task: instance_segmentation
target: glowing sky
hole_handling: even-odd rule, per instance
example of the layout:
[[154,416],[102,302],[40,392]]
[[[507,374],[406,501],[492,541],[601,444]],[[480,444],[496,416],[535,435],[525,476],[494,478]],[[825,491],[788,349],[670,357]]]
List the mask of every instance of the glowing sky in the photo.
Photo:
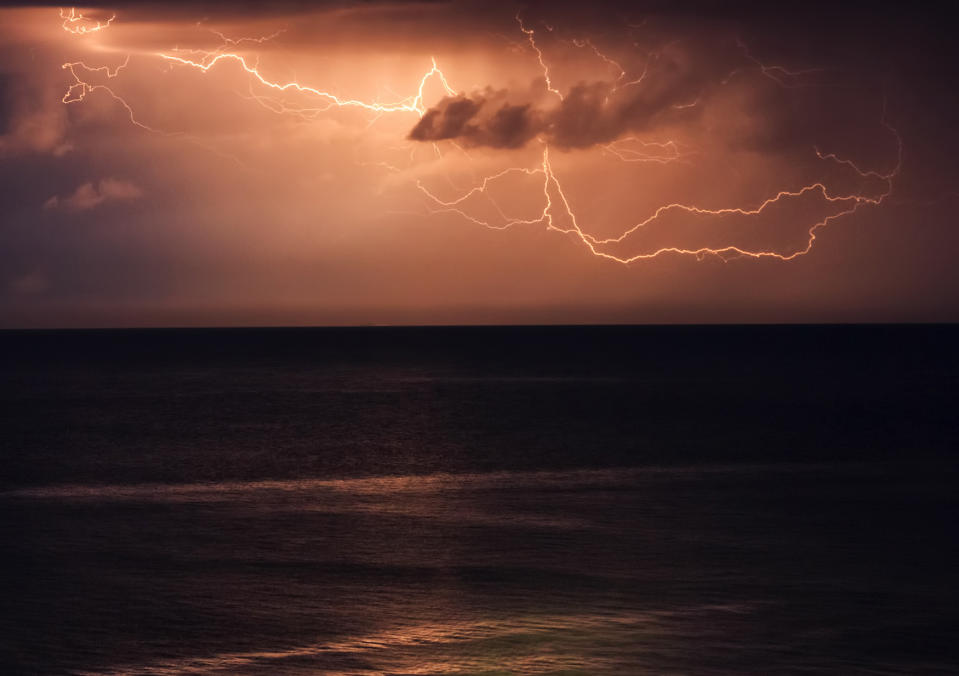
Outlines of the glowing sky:
[[605,4],[364,3],[278,4],[266,9],[139,3],[84,9],[37,7],[0,9],[0,326],[79,326],[547,322],[877,321],[959,320],[959,291],[953,261],[958,241],[953,213],[958,204],[953,55],[934,17],[859,3],[839,12],[817,4],[778,13],[753,6]]

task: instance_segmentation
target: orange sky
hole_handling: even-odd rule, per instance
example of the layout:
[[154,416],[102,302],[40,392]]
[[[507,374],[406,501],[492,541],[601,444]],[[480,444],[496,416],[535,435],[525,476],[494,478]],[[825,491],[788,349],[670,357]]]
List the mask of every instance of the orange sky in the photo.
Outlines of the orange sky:
[[911,49],[927,26],[892,19],[850,35],[848,17],[836,17],[829,32],[803,38],[803,21],[792,26],[736,15],[610,9],[586,15],[561,4],[523,10],[456,3],[364,3],[243,13],[131,4],[69,13],[48,7],[0,10],[0,166],[5,217],[0,228],[0,325],[67,326],[561,322],[934,321],[957,319],[956,244],[955,132],[946,126],[954,100],[940,91],[935,34],[925,35],[928,63]]

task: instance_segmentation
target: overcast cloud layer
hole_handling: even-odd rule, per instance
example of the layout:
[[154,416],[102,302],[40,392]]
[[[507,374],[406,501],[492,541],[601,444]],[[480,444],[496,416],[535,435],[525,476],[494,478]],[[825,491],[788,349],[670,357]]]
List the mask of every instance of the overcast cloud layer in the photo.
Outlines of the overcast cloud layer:
[[[911,8],[807,5],[791,15],[747,3],[646,4],[491,6],[478,3],[294,3],[232,6],[130,2],[88,13],[110,26],[88,34],[70,34],[54,6],[0,9],[0,324],[6,327],[114,325],[664,321],[874,321],[959,320],[959,292],[953,259],[959,240],[953,214],[958,205],[955,54],[942,23]],[[750,209],[781,191],[825,184],[747,218],[735,213],[705,216],[674,209],[597,251],[622,259],[661,248],[733,247],[791,253],[805,246],[809,226],[848,207],[827,195],[889,195],[819,229],[811,252],[792,261],[670,254],[625,265],[598,255],[574,233],[568,213],[554,210],[553,231],[541,219],[544,199],[561,200],[542,172],[545,149],[557,181],[590,242],[616,238],[669,204]],[[351,100],[393,102],[415,95],[434,58],[453,93],[436,76],[425,80],[421,111],[375,112],[358,107],[339,108],[308,92],[274,91],[230,60],[201,71],[163,57],[208,58],[218,50],[241,56],[270,82],[295,82]],[[94,89],[77,89],[73,71]],[[494,175],[485,192],[469,192]]]

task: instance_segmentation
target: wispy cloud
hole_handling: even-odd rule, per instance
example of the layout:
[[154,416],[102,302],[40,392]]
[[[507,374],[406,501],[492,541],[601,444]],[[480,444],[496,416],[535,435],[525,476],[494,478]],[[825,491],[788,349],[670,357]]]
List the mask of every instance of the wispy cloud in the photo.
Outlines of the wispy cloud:
[[113,178],[104,178],[97,182],[86,182],[77,187],[75,191],[66,197],[55,195],[51,197],[43,205],[44,210],[61,209],[72,211],[82,211],[92,209],[104,203],[112,201],[128,201],[136,199],[142,196],[143,192],[141,188],[129,181]]

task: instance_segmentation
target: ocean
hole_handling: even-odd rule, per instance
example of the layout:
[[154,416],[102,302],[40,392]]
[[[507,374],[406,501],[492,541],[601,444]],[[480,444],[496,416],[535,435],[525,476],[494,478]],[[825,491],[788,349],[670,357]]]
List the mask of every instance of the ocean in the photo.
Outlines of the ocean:
[[3,540],[0,673],[22,674],[959,674],[959,417],[956,413],[959,325],[861,326],[738,326],[187,329],[0,332],[0,530]]

